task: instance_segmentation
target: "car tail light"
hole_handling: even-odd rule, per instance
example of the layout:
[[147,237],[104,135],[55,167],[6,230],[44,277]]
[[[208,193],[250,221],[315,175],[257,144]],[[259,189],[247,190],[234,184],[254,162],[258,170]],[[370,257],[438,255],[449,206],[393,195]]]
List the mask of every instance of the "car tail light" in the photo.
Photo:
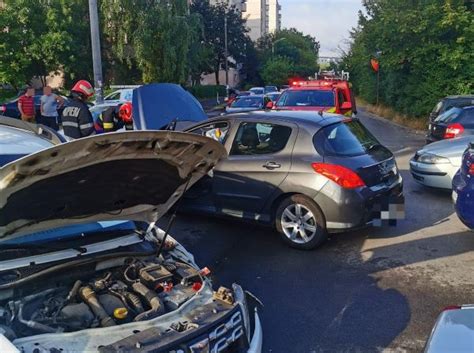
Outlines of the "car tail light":
[[364,181],[355,172],[350,169],[343,166],[325,163],[312,163],[312,168],[318,173],[328,178],[344,188],[353,189],[365,186]]
[[461,306],[452,305],[450,306],[445,307],[442,311],[457,310],[461,309]]
[[458,136],[463,133],[464,129],[464,128],[461,124],[457,123],[452,123],[454,124],[449,124],[446,129],[444,136],[444,139],[448,139],[457,137]]
[[471,163],[468,170],[468,174],[473,175],[474,177],[474,162],[471,162]]
[[0,106],[0,111],[1,113],[5,113],[7,109],[5,105],[1,105],[3,106]]

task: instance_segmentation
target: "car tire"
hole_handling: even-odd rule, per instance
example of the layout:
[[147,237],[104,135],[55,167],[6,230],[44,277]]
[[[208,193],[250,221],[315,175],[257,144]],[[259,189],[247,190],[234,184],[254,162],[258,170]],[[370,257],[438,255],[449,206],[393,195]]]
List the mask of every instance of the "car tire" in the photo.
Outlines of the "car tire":
[[301,194],[297,194],[289,197],[283,200],[278,207],[275,214],[275,226],[283,241],[294,248],[306,250],[314,249],[324,243],[327,238],[326,222],[322,212],[316,203],[309,198]]

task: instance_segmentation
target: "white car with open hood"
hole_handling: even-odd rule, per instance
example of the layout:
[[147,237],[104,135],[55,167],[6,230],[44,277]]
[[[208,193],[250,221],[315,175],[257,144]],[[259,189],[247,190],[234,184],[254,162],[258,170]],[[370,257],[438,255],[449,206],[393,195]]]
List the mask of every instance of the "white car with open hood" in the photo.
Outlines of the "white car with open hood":
[[135,131],[94,136],[58,145],[21,158],[0,168],[0,352],[46,353],[89,352],[184,352],[188,353],[247,352],[262,352],[262,330],[256,308],[257,300],[238,285],[230,289],[221,288],[215,293],[205,271],[198,268],[191,254],[155,224],[181,196],[183,192],[209,171],[226,152],[219,143],[201,136],[167,131]]

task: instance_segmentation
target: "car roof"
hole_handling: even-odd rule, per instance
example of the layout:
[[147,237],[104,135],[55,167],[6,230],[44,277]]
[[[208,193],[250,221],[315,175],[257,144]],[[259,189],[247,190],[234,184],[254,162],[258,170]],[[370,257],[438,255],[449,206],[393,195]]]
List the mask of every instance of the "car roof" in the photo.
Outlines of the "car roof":
[[4,125],[0,125],[0,155],[25,155],[33,153],[46,148],[52,147],[55,145],[53,142],[41,137],[30,131],[16,127]]
[[474,99],[474,95],[449,95],[451,96],[447,96],[443,99]]
[[305,90],[312,91],[333,91],[335,87],[327,86],[291,86],[290,88],[285,91],[307,91]]
[[262,120],[266,120],[290,122],[300,125],[308,125],[319,127],[325,126],[342,121],[348,118],[342,115],[323,112],[321,117],[318,112],[310,111],[297,111],[279,110],[263,111],[257,111],[225,115],[209,119],[210,122],[225,119],[244,120],[248,119],[255,120],[261,119]]

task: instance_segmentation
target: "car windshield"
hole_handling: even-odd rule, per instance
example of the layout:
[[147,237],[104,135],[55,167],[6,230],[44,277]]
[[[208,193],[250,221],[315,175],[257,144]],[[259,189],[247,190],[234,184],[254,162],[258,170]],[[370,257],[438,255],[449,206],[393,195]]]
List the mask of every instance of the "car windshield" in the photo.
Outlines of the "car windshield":
[[278,107],[291,107],[306,106],[310,107],[314,106],[319,107],[333,107],[335,103],[334,91],[324,90],[290,90],[284,92],[279,100],[277,104]]
[[277,92],[278,90],[276,86],[267,86],[266,85],[265,90],[268,93],[273,92]]
[[[350,120],[350,121],[329,125],[323,128],[315,134],[313,140],[315,148],[321,155],[340,156],[355,156],[365,154],[381,146],[377,139],[357,120]],[[386,152],[384,146],[382,149]]]
[[249,90],[251,91],[250,92],[253,94],[264,94],[264,89],[262,88],[253,88]]
[[254,108],[258,108],[263,107],[263,99],[260,97],[245,96],[247,97],[240,97],[235,100],[230,107],[235,108],[250,108],[250,107]]

